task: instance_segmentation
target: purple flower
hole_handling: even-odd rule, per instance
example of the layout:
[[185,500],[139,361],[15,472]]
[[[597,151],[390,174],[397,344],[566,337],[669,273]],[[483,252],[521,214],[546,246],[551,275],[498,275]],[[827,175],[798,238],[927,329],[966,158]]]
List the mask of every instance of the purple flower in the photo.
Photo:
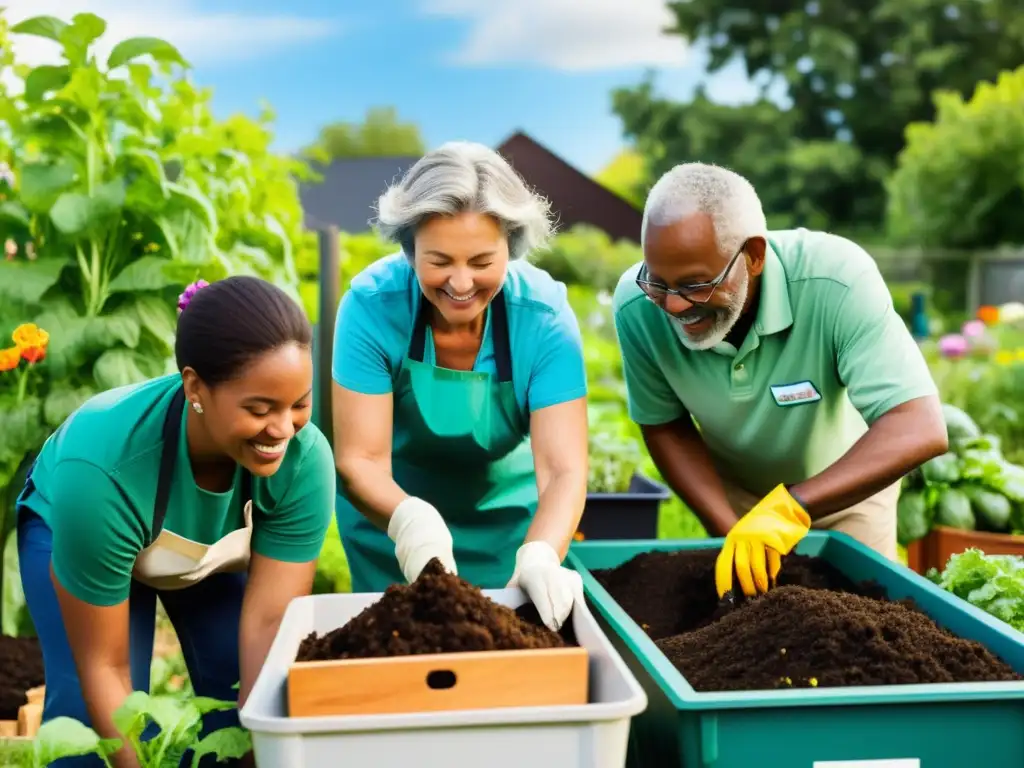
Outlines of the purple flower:
[[968,343],[964,336],[957,334],[947,334],[939,339],[938,346],[940,353],[945,357],[958,357],[964,355],[968,349]]
[[178,306],[179,312],[184,311],[191,301],[198,290],[209,285],[207,281],[201,279],[186,287],[185,291],[178,296]]

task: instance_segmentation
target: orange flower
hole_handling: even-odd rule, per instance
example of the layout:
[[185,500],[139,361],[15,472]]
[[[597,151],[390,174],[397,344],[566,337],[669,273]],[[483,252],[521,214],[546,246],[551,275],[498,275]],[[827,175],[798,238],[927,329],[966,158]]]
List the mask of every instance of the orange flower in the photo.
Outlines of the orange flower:
[[0,349],[0,372],[10,371],[17,367],[21,358],[21,351],[17,346],[5,349]]
[[49,337],[49,333],[34,324],[29,323],[18,326],[13,333],[12,337],[21,356],[30,363],[37,363],[45,358]]
[[982,321],[987,325],[993,325],[999,322],[1000,312],[998,307],[985,305],[978,308],[977,318]]

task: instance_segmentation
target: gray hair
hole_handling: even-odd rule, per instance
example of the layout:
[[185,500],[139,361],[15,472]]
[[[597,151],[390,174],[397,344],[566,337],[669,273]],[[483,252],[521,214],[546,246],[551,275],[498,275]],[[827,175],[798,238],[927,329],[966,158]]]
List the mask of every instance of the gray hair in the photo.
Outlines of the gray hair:
[[667,225],[693,213],[701,212],[711,217],[718,245],[725,255],[733,255],[747,239],[757,236],[767,238],[767,222],[758,196],[752,184],[742,176],[725,168],[703,163],[688,163],[675,166],[660,178],[649,192],[644,211],[641,234],[642,243],[649,223],[658,226]]
[[377,222],[381,236],[399,244],[410,259],[414,256],[414,240],[416,229],[425,218],[435,215],[451,215],[464,212],[477,212],[492,215],[499,221],[508,238],[510,258],[518,259],[546,243],[552,232],[548,201],[528,188],[524,181],[500,154],[487,146],[472,142],[457,141],[446,143],[422,157],[397,184],[391,186],[379,197]]

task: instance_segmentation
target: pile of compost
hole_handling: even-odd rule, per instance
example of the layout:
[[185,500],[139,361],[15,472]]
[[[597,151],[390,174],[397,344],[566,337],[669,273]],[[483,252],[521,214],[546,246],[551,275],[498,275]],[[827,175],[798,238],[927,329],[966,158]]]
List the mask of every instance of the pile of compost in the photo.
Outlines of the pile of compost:
[[26,703],[26,691],[44,684],[44,668],[41,649],[37,638],[17,638],[0,635],[0,720],[17,720],[19,708]]
[[321,636],[311,633],[301,642],[296,661],[307,661],[399,656],[459,652],[553,648],[576,645],[568,620],[560,633],[552,632],[543,625],[534,606],[530,602],[515,610],[494,602],[475,586],[457,576],[447,573],[437,558],[430,561],[415,581],[407,585],[396,584],[389,587],[380,599],[342,626]]
[[1021,680],[1021,676],[977,642],[962,639],[941,628],[910,601],[889,601],[883,588],[872,582],[854,583],[825,560],[793,554],[785,557],[776,587],[761,597],[719,601],[714,578],[716,550],[643,553],[613,569],[594,571],[594,575],[627,614],[639,624],[696,691],[713,691]]

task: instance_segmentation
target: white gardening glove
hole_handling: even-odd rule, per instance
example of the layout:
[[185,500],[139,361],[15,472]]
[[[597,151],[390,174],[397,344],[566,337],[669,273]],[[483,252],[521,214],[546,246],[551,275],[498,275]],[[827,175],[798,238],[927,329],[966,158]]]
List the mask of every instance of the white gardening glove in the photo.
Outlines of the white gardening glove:
[[411,583],[417,578],[424,567],[432,558],[437,557],[448,572],[454,575],[457,571],[453,551],[453,538],[443,518],[433,505],[417,497],[408,497],[397,506],[390,519],[388,527],[388,536],[396,544],[396,557],[407,582]]
[[559,556],[552,546],[542,540],[524,543],[517,551],[515,569],[507,588],[519,587],[524,591],[538,610],[539,615],[544,624],[553,631],[558,631],[571,612],[575,602],[584,603],[582,580],[579,573],[561,566]]

